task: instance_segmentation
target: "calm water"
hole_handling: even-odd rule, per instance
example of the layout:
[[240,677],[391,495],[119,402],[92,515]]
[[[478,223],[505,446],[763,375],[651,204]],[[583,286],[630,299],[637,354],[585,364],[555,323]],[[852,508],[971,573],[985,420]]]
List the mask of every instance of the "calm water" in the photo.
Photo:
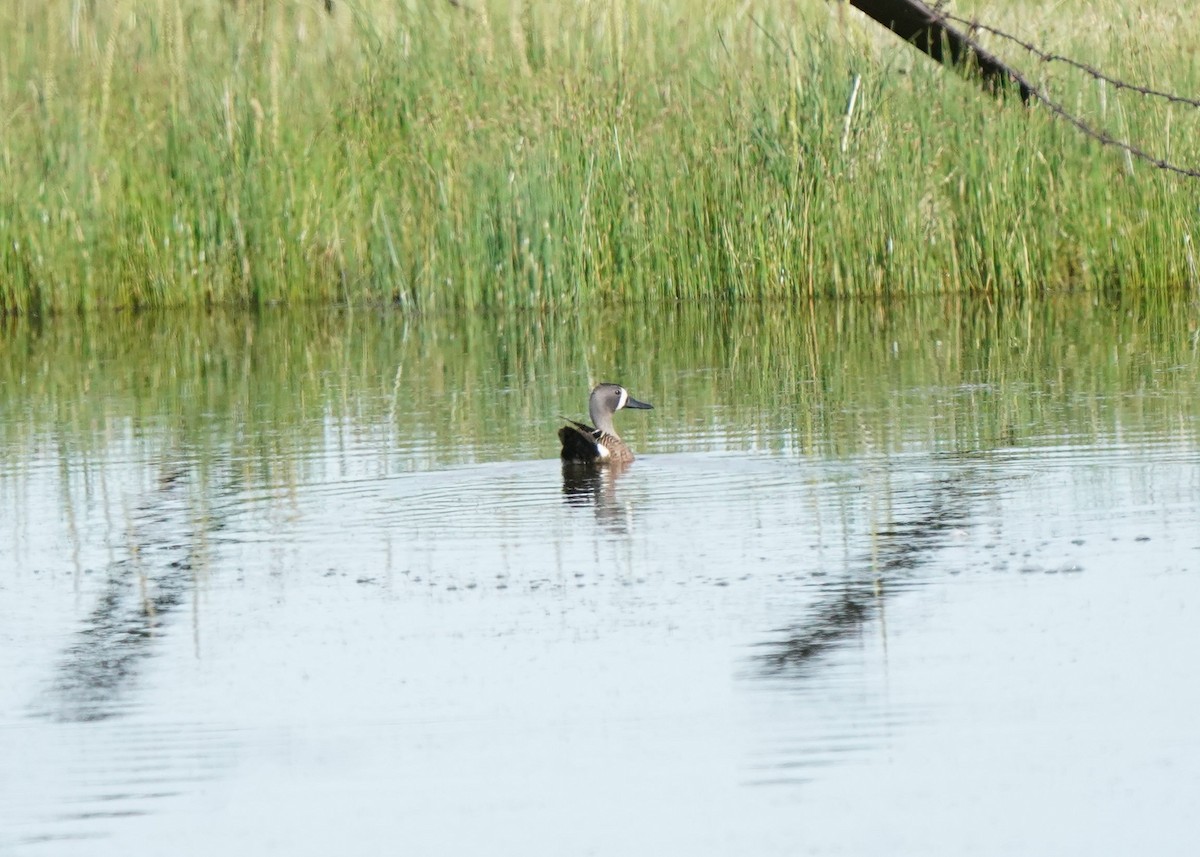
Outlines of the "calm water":
[[[128,318],[5,327],[0,372],[0,852],[19,855],[412,854],[566,855],[1191,854],[1200,789],[1200,688],[1193,663],[1200,640],[1200,381],[1195,306],[1141,307],[1062,299],[1008,310],[957,302],[612,313],[594,318],[409,319],[390,313]],[[582,416],[590,380],[621,380],[656,410],[618,414],[618,426],[641,457],[622,474],[565,471],[554,457],[558,415]]]

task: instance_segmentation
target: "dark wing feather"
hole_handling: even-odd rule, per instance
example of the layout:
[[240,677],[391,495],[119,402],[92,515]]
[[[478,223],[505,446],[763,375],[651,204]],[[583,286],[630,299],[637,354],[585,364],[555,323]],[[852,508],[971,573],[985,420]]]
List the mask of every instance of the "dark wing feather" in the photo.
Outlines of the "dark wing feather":
[[599,458],[599,450],[596,443],[596,430],[585,424],[571,420],[567,420],[568,424],[561,427],[558,432],[562,447],[561,456],[563,460],[571,461],[594,462]]

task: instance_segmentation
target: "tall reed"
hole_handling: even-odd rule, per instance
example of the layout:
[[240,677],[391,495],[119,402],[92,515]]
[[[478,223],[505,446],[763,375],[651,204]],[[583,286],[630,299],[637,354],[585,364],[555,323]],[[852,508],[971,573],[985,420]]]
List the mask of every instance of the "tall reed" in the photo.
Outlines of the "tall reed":
[[[573,306],[584,302],[678,300],[797,300],[817,296],[959,291],[1020,294],[1056,288],[1168,291],[1195,287],[1200,184],[1127,161],[1042,112],[992,100],[841,7],[819,0],[697,3],[690,0],[565,4],[543,0],[482,0],[478,3],[337,3],[331,17],[320,3],[123,0],[109,4],[13,2],[0,17],[0,312],[33,314],[112,307],[319,302],[397,304],[420,310]],[[1142,22],[1120,17],[1115,0],[1090,14],[1110,16],[1111,27],[1083,27],[1060,6],[1051,18],[1033,6],[1010,27],[1033,26],[1054,48],[1171,90],[1200,92],[1200,72],[1185,58],[1200,34],[1200,21],[1167,8]],[[1200,164],[1200,117],[1045,70],[1059,99],[1181,163]],[[845,109],[855,75],[862,81],[847,131]]]

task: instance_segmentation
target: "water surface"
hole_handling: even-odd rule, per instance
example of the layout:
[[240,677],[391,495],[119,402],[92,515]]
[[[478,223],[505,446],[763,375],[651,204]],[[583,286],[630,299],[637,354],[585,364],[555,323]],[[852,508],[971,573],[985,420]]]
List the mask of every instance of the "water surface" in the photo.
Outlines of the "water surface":
[[[393,312],[274,313],[6,324],[0,373],[0,518],[8,555],[0,574],[0,851],[23,855],[430,853],[547,854],[1188,854],[1200,781],[1191,654],[1197,644],[1200,547],[1200,376],[1192,305],[1146,307],[1063,297],[1009,309],[946,300],[712,310],[671,307],[576,317],[408,318]],[[640,457],[626,472],[566,470],[554,457],[558,415],[582,416],[589,383],[618,379],[656,410],[618,414],[618,425]]]

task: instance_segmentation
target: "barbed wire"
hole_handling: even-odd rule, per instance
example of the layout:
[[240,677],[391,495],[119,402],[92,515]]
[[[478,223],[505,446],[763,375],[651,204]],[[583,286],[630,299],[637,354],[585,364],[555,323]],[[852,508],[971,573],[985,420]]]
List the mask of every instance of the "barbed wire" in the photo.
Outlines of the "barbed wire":
[[[1017,70],[1005,64],[1011,80],[1044,106],[1055,116],[1070,124],[1086,136],[1106,146],[1114,147],[1159,169],[1192,178],[1200,179],[1200,169],[1186,167],[1159,157],[1140,147],[1115,137],[1106,131],[1098,129],[1051,98],[1043,87],[1036,86]],[[1118,88],[1135,91],[1147,96],[1163,98],[1170,102],[1200,107],[1200,101],[1135,85],[1110,77],[1083,63],[1043,51],[1035,46],[999,29],[961,18],[936,7],[932,11],[947,27],[952,21],[979,31],[984,31],[1013,42],[1047,62],[1063,62]],[[982,45],[968,33],[962,35],[973,51],[984,51]]]
[[1108,75],[1093,66],[1063,55],[1048,53],[1042,50],[1036,45],[998,28],[972,19],[967,19],[941,10],[942,17],[949,21],[960,24],[976,31],[981,31],[1015,44],[1046,63],[1061,63],[1082,71],[1096,79],[1112,85],[1116,88],[1132,91],[1147,96],[1160,98],[1170,102],[1200,108],[1200,99],[1191,98],[1134,84]]

